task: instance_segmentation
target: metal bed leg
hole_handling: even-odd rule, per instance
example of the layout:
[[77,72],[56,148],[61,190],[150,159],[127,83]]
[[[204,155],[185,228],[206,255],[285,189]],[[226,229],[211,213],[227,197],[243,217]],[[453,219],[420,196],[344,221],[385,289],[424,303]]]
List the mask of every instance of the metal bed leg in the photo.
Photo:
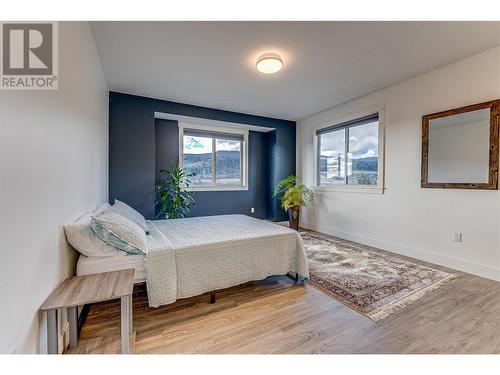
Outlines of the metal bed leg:
[[216,302],[215,291],[211,291],[213,292],[210,292],[210,304],[214,304]]

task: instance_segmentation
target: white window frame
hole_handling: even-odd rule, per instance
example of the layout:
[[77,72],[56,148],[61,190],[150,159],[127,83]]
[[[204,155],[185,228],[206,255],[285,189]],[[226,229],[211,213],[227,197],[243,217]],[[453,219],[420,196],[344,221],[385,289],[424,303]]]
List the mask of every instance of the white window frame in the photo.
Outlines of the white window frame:
[[[314,156],[313,160],[314,182],[314,190],[329,192],[364,193],[379,193],[383,194],[386,188],[385,183],[385,156],[384,152],[385,140],[385,108],[377,106],[348,114],[325,120],[313,127],[314,137]],[[377,185],[348,185],[344,184],[334,185],[320,185],[319,159],[320,155],[320,135],[316,135],[317,130],[334,125],[356,120],[376,113],[378,113],[378,168]]]
[[[212,185],[208,186],[192,186],[187,190],[192,191],[231,191],[248,190],[248,143],[249,133],[248,129],[239,129],[230,127],[206,125],[186,122],[178,122],[179,132],[179,168],[183,168],[183,163],[184,129],[192,129],[224,133],[236,134],[244,136],[241,145],[240,171],[241,175],[241,185],[216,185],[214,180]],[[213,163],[215,164],[214,156],[216,151],[215,144],[215,137],[212,140]]]

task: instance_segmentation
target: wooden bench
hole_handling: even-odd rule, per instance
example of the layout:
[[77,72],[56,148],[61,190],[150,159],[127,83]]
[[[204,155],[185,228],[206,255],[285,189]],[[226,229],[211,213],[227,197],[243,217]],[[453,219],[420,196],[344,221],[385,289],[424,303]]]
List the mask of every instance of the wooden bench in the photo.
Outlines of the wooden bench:
[[67,309],[68,313],[70,340],[70,348],[76,348],[78,340],[77,317],[78,311],[78,306],[121,298],[121,350],[124,354],[130,352],[131,343],[128,337],[133,336],[133,313],[132,298],[134,279],[134,269],[124,270],[72,277],[65,280],[56,288],[42,305],[41,310],[47,312],[47,348],[49,354],[58,354],[58,309]]

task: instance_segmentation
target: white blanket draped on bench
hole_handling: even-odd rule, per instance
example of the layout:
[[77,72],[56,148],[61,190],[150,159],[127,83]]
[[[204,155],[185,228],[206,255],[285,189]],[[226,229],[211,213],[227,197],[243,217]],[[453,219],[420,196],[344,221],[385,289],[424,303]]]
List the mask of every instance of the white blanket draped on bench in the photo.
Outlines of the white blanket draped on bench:
[[148,237],[148,253],[145,259],[148,296],[150,306],[155,307],[173,302],[178,298],[185,298],[255,280],[259,280],[274,275],[283,275],[294,271],[304,278],[308,278],[309,274],[301,237],[297,232],[288,228],[242,215],[225,215],[169,220],[149,221],[150,233]]

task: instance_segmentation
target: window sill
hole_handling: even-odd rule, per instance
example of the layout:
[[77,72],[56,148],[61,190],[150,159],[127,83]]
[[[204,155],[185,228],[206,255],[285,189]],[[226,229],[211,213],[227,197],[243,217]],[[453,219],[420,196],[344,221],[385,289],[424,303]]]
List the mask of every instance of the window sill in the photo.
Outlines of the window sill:
[[350,193],[373,194],[384,194],[384,192],[387,188],[380,186],[363,186],[359,185],[357,186],[316,186],[311,188],[315,191],[322,192],[335,192]]
[[191,187],[187,189],[187,191],[196,192],[221,191],[246,191],[248,190],[248,186],[209,186],[203,187],[199,186],[201,187]]

